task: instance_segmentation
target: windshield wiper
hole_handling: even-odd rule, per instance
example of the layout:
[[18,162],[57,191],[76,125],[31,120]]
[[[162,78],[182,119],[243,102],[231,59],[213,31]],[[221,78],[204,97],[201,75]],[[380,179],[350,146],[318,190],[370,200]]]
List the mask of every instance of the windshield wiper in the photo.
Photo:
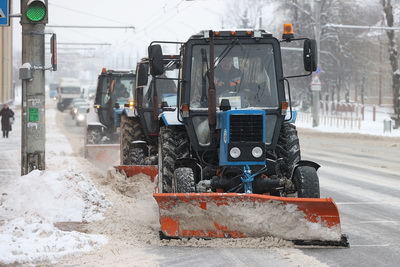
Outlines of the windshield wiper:
[[233,48],[236,43],[238,43],[238,39],[233,39],[230,44],[228,44],[217,58],[216,62],[215,60],[214,68],[215,68],[219,65],[223,58],[227,56],[227,55]]

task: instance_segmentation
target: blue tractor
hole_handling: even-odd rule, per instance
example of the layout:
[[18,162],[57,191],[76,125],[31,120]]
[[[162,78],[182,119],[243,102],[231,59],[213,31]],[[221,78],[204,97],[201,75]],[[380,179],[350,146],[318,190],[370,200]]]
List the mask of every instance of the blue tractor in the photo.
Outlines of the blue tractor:
[[[178,56],[170,55],[172,56],[164,56],[162,61],[164,72],[151,79],[148,58],[144,58],[137,64],[136,71],[136,86],[134,98],[124,104],[118,112],[120,115],[116,118],[120,118],[120,164],[133,166],[136,165],[157,165],[157,154],[159,125],[158,121],[160,112],[173,112],[176,108],[177,75],[178,71]],[[157,91],[154,90],[157,83]]]
[[[98,158],[98,154],[105,154],[107,149],[114,150],[119,150],[120,135],[119,131],[120,123],[120,115],[122,112],[122,107],[132,99],[135,93],[135,82],[136,78],[134,70],[114,70],[103,68],[98,77],[96,92],[93,105],[89,108],[85,122],[85,144],[84,151],[85,157],[91,157]],[[109,161],[112,162],[112,156],[109,156]]]
[[[291,106],[289,78],[307,76],[316,70],[316,42],[307,38],[294,38],[291,25],[285,25],[282,41],[263,30],[204,31],[190,37],[187,42],[181,43],[177,100],[177,108],[171,113],[161,112],[159,123],[158,146],[158,192],[153,194],[160,208],[161,237],[174,238],[200,237],[204,238],[250,237],[276,236],[291,240],[298,238],[309,241],[318,240],[331,241],[335,244],[346,246],[347,242],[341,235],[338,211],[332,199],[320,199],[319,179],[317,173],[319,164],[301,159],[299,142]],[[284,76],[281,52],[281,43],[300,42],[303,46],[303,58],[301,75]],[[164,72],[163,56],[160,42],[153,42],[149,47],[150,71],[154,78]],[[296,71],[294,62],[292,68]]]

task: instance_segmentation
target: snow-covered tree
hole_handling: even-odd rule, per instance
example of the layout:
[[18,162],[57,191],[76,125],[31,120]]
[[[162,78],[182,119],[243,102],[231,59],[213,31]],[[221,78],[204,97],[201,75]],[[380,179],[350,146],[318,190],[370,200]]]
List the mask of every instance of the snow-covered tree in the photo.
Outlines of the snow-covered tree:
[[[371,39],[367,39],[364,35],[368,30],[352,30],[328,26],[333,24],[354,25],[375,25],[381,17],[379,2],[365,1],[355,1],[319,0],[321,9],[320,18],[321,29],[319,66],[323,69],[319,76],[323,82],[323,89],[321,93],[321,98],[339,101],[345,98],[345,93],[351,90],[356,91],[352,95],[360,94],[360,89],[365,72],[364,66],[368,66],[372,60],[369,54]],[[304,1],[296,0],[238,0],[234,1],[227,1],[228,7],[231,7],[228,16],[232,27],[238,27],[242,22],[241,18],[246,14],[248,21],[256,23],[258,18],[266,29],[272,30],[274,35],[279,38],[281,33],[283,24],[290,22],[294,25],[295,37],[304,37],[315,38],[315,26],[317,21],[315,9],[317,0]],[[310,95],[310,79],[297,79],[290,82],[295,90],[293,96]],[[301,54],[294,52],[284,52],[290,60],[284,64],[284,69],[299,73],[301,69],[293,69],[292,59],[301,58]]]

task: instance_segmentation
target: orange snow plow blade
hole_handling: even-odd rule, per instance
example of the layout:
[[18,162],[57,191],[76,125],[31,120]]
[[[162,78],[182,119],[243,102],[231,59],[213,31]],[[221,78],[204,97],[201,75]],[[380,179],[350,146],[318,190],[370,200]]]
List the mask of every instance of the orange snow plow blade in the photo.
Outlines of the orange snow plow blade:
[[147,175],[150,176],[151,181],[154,182],[155,177],[158,173],[158,166],[156,165],[121,165],[117,166],[113,167],[118,170],[120,173],[124,172],[127,177],[131,177],[138,174],[142,173]]
[[161,236],[167,238],[188,238],[192,237],[207,238],[230,238],[263,237],[272,236],[292,241],[296,244],[303,245],[327,245],[348,247],[347,237],[341,234],[340,218],[336,204],[330,199],[276,197],[267,195],[251,194],[225,193],[153,193],[159,207],[161,230]]
[[85,151],[85,157],[89,159],[90,160],[98,161],[98,162],[114,164],[117,159],[118,161],[119,157],[120,149],[120,145],[118,144],[103,144],[99,145],[95,144],[89,144],[85,146],[86,153]]

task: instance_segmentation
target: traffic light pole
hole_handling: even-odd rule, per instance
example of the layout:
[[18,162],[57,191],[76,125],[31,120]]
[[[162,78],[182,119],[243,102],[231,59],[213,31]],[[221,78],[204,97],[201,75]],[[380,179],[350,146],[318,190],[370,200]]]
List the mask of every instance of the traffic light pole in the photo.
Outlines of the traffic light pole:
[[[45,132],[46,127],[45,120],[45,41],[45,23],[28,23],[21,19],[22,31],[22,62],[30,66],[32,75],[30,79],[23,79],[22,98],[22,117],[21,150],[21,175],[25,175],[36,169],[41,170],[45,169]],[[29,0],[21,0],[21,7],[28,4]]]

